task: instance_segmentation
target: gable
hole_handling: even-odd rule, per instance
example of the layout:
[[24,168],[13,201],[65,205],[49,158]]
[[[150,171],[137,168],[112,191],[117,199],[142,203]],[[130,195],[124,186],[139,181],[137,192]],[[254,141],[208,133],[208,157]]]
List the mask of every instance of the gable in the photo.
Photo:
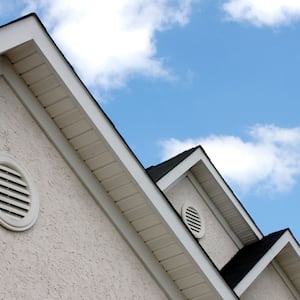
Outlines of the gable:
[[201,297],[220,298],[224,295],[230,299],[236,299],[235,295],[222,278],[216,268],[186,229],[157,186],[152,182],[139,162],[115,129],[113,125],[89,93],[55,45],[35,16],[30,16],[0,29],[0,40],[7,42],[0,43],[1,63],[1,73],[25,106],[91,195],[104,211],[169,298],[178,299]]
[[0,242],[1,298],[6,299],[40,299],[95,298],[95,292],[111,299],[123,294],[130,298],[149,298],[166,299],[165,294],[156,283],[128,245],[120,235],[76,176],[21,103],[4,79],[0,75],[0,154],[12,156],[28,170],[36,186],[40,205],[39,215],[36,223],[30,230],[20,233],[15,233],[0,226],[1,244]]

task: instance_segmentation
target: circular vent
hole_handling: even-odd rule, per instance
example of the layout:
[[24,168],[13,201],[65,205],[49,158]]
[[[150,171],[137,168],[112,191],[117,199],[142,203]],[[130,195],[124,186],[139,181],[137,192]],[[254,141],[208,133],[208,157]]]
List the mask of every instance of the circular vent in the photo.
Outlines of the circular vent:
[[37,217],[38,210],[38,206],[36,194],[33,184],[27,172],[12,158],[6,155],[0,154],[0,223],[5,227],[12,230],[19,231],[27,229],[33,225]]
[[185,223],[189,229],[196,238],[199,238],[203,237],[204,233],[204,226],[203,219],[200,213],[197,208],[191,204],[187,203],[185,203],[182,208],[182,216]]

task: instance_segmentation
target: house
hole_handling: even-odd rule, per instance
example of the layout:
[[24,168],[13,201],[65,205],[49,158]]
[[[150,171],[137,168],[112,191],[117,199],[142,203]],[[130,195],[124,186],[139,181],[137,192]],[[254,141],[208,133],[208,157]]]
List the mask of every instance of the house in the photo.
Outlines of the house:
[[145,170],[59,50],[37,17],[33,13],[0,28],[0,252],[0,299],[219,299],[300,299],[300,257],[299,244],[288,229],[264,236],[214,166],[200,146],[186,151],[167,161]]

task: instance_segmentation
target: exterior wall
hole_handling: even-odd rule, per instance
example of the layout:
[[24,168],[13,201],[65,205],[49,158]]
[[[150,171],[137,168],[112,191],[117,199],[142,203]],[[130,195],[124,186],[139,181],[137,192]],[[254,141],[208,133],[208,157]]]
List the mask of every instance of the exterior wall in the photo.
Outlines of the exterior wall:
[[273,265],[269,265],[255,280],[243,294],[240,298],[242,300],[259,300],[263,299],[282,300],[282,299],[287,300],[294,300],[295,298],[291,293],[278,274],[272,266]]
[[0,78],[0,152],[10,154],[22,164],[31,174],[39,192],[40,202],[40,212],[37,222],[30,230],[18,233],[7,230],[0,226],[0,251],[1,255],[0,266],[0,299],[166,299],[164,294],[126,243],[62,158],[1,77]]
[[209,208],[198,192],[187,177],[185,177],[165,193],[179,214],[181,214],[182,205],[187,201],[191,202],[194,206],[198,208],[201,213],[205,223],[205,234],[199,241],[200,244],[204,249],[218,268],[221,269],[236,253],[238,249]]

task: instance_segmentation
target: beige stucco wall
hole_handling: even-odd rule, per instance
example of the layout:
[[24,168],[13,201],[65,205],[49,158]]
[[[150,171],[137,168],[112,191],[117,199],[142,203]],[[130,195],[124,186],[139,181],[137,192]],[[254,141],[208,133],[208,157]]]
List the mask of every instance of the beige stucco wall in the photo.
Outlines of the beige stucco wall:
[[167,299],[161,290],[111,223],[43,133],[0,76],[0,152],[8,153],[17,159],[31,174],[38,189],[40,200],[40,213],[36,224],[28,231],[17,233],[7,230],[0,226],[0,299]]
[[242,300],[259,300],[263,299],[282,300],[295,300],[295,299],[276,271],[271,264],[256,278],[256,279],[243,294],[240,298]]
[[194,206],[198,208],[201,213],[205,223],[205,235],[198,241],[218,268],[221,269],[236,253],[238,249],[232,240],[212,212],[188,178],[186,177],[182,179],[165,193],[179,214],[181,214],[182,205],[187,201],[191,202]]

